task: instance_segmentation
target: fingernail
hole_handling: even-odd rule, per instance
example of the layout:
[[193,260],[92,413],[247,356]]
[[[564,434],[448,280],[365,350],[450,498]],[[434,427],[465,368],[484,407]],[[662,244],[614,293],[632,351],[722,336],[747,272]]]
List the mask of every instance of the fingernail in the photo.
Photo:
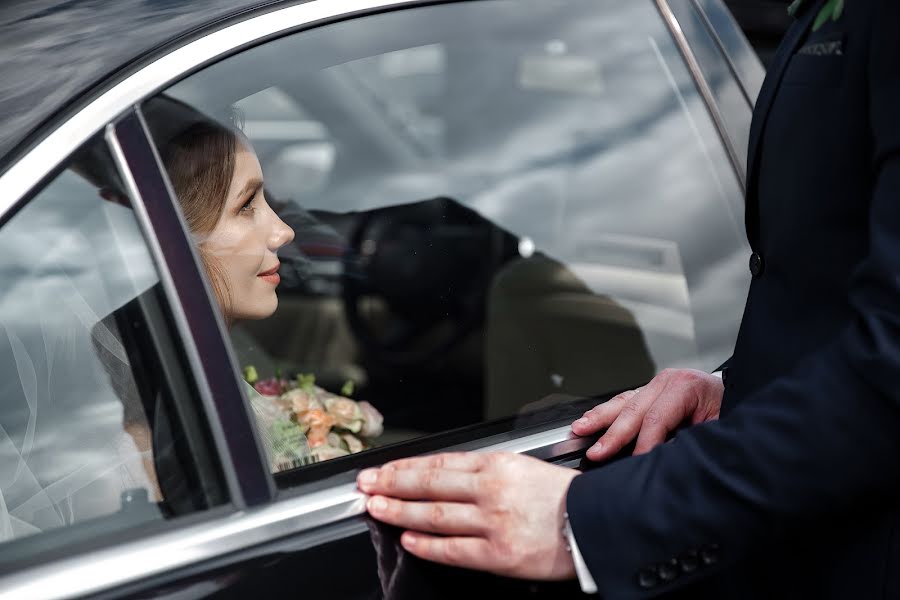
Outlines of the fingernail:
[[417,541],[415,537],[411,535],[407,535],[403,537],[403,540],[406,546],[411,547],[415,546],[417,542]]
[[602,443],[598,442],[591,448],[592,452],[596,454],[601,452],[603,448],[603,447]]
[[588,424],[588,420],[586,418],[582,418],[577,420],[572,424],[576,425],[583,426]]
[[361,472],[358,478],[358,482],[363,486],[369,486],[375,484],[377,480],[377,473],[374,469],[366,470]]
[[386,510],[387,506],[387,502],[384,498],[376,497],[369,500],[369,508],[370,512],[382,512]]

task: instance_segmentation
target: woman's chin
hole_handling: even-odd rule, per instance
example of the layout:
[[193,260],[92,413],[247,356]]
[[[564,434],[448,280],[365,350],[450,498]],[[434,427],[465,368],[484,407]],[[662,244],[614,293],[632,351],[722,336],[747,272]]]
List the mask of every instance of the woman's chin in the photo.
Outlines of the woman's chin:
[[273,315],[277,309],[278,305],[278,299],[276,294],[272,293],[271,297],[248,306],[241,307],[241,310],[234,311],[234,316],[235,320],[259,320],[267,318]]

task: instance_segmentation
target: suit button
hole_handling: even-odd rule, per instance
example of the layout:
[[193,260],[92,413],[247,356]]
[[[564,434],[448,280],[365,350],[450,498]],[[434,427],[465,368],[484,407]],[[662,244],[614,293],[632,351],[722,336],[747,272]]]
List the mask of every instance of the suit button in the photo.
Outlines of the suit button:
[[655,569],[651,568],[644,568],[638,574],[638,585],[644,589],[649,589],[659,585],[659,577]]
[[751,256],[749,262],[749,268],[751,273],[754,278],[759,278],[763,274],[765,266],[764,264],[763,257],[759,253],[755,252]]
[[703,564],[707,566],[715,564],[719,559],[719,544],[710,544],[702,549],[700,552],[700,558]]
[[700,560],[699,553],[695,550],[689,550],[682,555],[679,559],[679,564],[682,572],[686,574],[694,572],[699,566]]
[[679,561],[673,558],[659,565],[657,569],[660,579],[665,582],[669,582],[674,580],[681,574]]

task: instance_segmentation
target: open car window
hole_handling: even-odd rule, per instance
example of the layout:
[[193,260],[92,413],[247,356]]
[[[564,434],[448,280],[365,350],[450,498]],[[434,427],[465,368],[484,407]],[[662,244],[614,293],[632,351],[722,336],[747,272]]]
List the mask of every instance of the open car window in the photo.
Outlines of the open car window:
[[138,526],[145,527],[226,503],[225,486],[178,339],[174,335],[169,307],[161,290],[157,271],[126,190],[102,137],[97,137],[72,157],[65,167],[0,225],[0,387],[0,570],[38,555],[66,555],[71,544],[96,542]]
[[664,367],[713,369],[727,357],[737,332],[747,282],[740,183],[696,86],[653,1],[494,1],[430,6],[372,15],[304,31],[240,53],[190,76],[144,104],[143,110],[165,162],[169,140],[195,123],[208,121],[238,131],[259,160],[267,203],[294,232],[293,240],[281,247],[277,310],[264,318],[235,319],[230,331],[239,368],[275,416],[259,425],[275,447],[301,432],[311,459],[293,470],[326,461],[350,470],[358,453],[454,430],[483,436],[485,422],[508,430],[567,417],[621,390],[644,383]]

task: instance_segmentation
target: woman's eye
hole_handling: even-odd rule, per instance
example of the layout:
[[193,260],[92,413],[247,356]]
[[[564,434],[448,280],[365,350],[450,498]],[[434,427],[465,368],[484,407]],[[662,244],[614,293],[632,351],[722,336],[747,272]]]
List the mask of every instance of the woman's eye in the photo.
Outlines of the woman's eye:
[[254,210],[252,204],[255,196],[251,196],[243,206],[241,207],[240,212],[249,212],[253,210]]

